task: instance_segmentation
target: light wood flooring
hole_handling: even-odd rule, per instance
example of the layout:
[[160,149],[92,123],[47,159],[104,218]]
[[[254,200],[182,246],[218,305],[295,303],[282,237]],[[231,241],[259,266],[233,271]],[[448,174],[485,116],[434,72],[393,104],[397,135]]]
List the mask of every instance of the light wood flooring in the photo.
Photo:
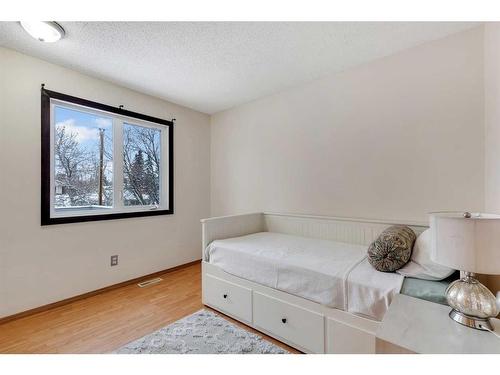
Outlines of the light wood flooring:
[[[48,310],[0,324],[0,353],[105,353],[110,352],[129,342],[141,337],[203,308],[201,300],[201,265],[199,263],[161,274],[162,282],[141,289],[134,283],[65,304]],[[298,352],[292,348],[227,317],[224,317],[239,325],[292,352]]]

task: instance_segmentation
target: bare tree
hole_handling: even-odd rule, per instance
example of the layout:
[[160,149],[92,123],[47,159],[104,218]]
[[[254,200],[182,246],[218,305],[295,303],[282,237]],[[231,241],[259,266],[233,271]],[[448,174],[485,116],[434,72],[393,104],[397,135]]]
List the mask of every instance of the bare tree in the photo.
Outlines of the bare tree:
[[124,178],[125,190],[131,194],[135,199],[124,202],[127,204],[138,204],[142,205],[155,204],[159,204],[159,187],[160,165],[160,132],[154,129],[137,126],[124,126]]
[[[73,132],[65,126],[57,126],[55,134],[55,160],[56,164],[55,169],[56,185],[61,186],[65,193],[60,196],[67,196],[70,202],[69,206],[74,206],[96,204],[94,200],[98,180],[99,164],[97,157],[97,153],[93,150],[82,146],[77,139],[77,133]],[[112,193],[106,190],[104,192],[104,204],[109,205],[112,200]],[[106,179],[105,185],[109,186],[111,182]],[[61,206],[66,206],[65,202],[59,202]],[[109,149],[105,152],[109,153]]]
[[66,190],[71,202],[71,206],[79,203],[79,197],[83,194],[85,189],[80,182],[82,178],[81,173],[86,170],[90,155],[84,150],[80,146],[77,140],[77,134],[67,130],[65,126],[57,128],[55,143],[56,171],[56,182],[63,186]]

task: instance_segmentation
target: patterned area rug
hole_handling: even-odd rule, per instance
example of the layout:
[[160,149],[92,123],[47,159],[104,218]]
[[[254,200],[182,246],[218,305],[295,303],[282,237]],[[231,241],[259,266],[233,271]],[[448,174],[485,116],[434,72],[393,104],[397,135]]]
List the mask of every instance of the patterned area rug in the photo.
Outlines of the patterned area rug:
[[114,353],[125,354],[243,354],[285,354],[289,352],[265,340],[259,336],[243,329],[208,310],[201,310],[195,313],[128,344],[119,349]]

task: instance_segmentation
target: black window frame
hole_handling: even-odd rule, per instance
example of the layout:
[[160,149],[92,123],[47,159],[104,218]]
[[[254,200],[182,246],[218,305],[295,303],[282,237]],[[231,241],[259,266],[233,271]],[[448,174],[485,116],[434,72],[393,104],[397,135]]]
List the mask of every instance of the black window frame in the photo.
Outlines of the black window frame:
[[[127,110],[121,107],[114,107],[109,105],[45,89],[42,85],[41,94],[41,226],[49,225],[108,220],[165,215],[172,215],[174,211],[174,124],[175,118],[171,121],[158,118]],[[168,209],[162,209],[147,211],[140,211],[90,215],[61,217],[51,217],[51,152],[52,154],[50,137],[51,133],[51,99],[54,99],[90,108],[162,125],[168,127]]]

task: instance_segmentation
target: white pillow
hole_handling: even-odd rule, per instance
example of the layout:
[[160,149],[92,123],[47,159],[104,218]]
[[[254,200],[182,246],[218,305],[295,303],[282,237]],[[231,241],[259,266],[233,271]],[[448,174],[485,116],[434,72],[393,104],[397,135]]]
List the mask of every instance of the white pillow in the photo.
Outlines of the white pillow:
[[431,259],[432,248],[431,237],[431,233],[430,229],[427,229],[418,236],[415,242],[410,260],[408,263],[396,272],[404,276],[427,280],[443,280],[452,274],[456,270],[434,263]]

